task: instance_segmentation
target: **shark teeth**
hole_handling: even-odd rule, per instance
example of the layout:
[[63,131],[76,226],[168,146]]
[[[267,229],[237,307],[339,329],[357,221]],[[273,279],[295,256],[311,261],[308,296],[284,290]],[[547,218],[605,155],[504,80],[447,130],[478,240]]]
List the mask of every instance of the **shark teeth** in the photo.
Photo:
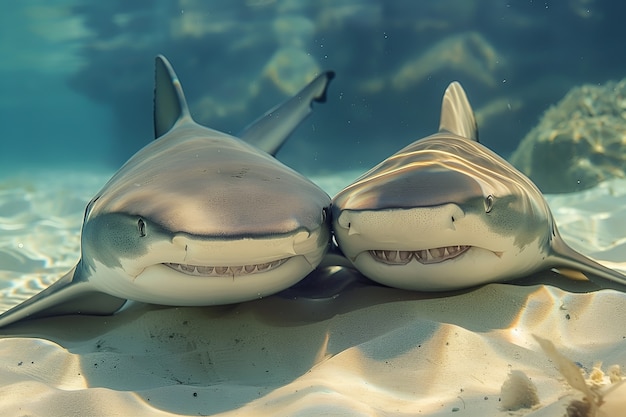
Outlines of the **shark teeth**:
[[468,250],[472,246],[464,245],[457,245],[412,251],[377,250],[371,250],[367,252],[376,260],[380,262],[392,265],[406,265],[413,259],[423,264],[430,264],[442,262],[459,256]]
[[240,266],[203,266],[174,263],[164,263],[162,264],[177,271],[189,275],[203,277],[232,277],[244,275],[248,275],[270,271],[277,268],[286,262],[290,258],[284,258],[278,260],[266,263]]

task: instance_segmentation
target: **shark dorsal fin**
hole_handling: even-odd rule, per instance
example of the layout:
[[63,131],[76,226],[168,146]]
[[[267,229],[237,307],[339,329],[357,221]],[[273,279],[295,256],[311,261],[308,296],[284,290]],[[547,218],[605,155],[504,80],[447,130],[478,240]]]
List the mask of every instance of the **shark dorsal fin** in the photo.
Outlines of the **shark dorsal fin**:
[[247,127],[239,136],[243,140],[274,156],[292,132],[311,112],[313,102],[325,102],[328,84],[334,77],[334,72],[326,71],[319,75],[305,87],[288,100],[271,109]]
[[155,71],[154,112],[154,120],[155,138],[159,138],[170,130],[179,119],[190,117],[190,115],[181,85],[175,72],[167,59],[162,55],[156,56]]
[[443,98],[439,131],[445,131],[478,142],[478,132],[477,125],[472,108],[462,87],[459,83],[455,81],[450,84],[446,90]]

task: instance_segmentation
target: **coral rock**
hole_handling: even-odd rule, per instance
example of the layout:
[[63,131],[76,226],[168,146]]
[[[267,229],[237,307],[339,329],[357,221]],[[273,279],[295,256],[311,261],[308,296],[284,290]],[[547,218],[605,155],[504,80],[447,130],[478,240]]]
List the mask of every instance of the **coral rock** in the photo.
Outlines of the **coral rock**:
[[539,124],[528,133],[511,157],[511,162],[531,178],[542,191],[547,193],[570,192],[589,188],[607,179],[625,176],[626,158],[626,79],[619,82],[609,82],[602,86],[588,85],[573,88],[561,101],[546,111]]

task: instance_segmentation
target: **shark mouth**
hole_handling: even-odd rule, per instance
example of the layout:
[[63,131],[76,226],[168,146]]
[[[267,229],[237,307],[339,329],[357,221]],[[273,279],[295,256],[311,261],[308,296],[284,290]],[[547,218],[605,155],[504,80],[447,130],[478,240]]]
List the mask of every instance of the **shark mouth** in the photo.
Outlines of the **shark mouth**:
[[413,259],[423,264],[430,264],[439,263],[460,256],[472,247],[467,245],[450,246],[412,251],[377,250],[369,250],[368,253],[377,261],[391,265],[406,265]]
[[275,269],[287,262],[291,258],[285,258],[266,263],[240,266],[203,266],[174,263],[164,263],[162,264],[179,272],[192,276],[207,277],[233,277],[243,275],[248,275],[265,272]]

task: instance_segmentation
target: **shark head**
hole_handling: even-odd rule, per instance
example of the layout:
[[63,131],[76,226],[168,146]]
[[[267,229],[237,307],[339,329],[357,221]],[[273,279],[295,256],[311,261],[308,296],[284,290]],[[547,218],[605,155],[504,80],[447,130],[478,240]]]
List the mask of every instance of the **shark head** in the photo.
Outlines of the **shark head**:
[[155,140],[136,153],[107,183],[86,207],[81,236],[81,259],[75,268],[50,287],[0,316],[0,326],[28,317],[79,312],[105,314],[115,312],[126,299],[143,302],[168,305],[215,305],[251,300],[283,290],[302,279],[319,264],[328,247],[330,236],[330,197],[314,183],[272,157],[290,134],[310,112],[313,101],[323,101],[332,72],[323,73],[292,98],[273,109],[247,128],[238,138],[197,124],[190,115],[180,83],[168,61],[160,55],[156,60],[155,114]]
[[[155,126],[157,139],[134,155],[91,201],[86,210],[82,235],[81,277],[100,290],[116,296],[144,302],[175,305],[203,305],[231,303],[261,297],[282,290],[303,278],[319,264],[329,241],[329,197],[315,184],[276,160],[273,156],[238,138],[199,125],[190,118],[180,85],[173,70],[166,60],[157,57],[155,100]],[[308,110],[313,97],[323,97],[329,77],[322,76],[315,82],[307,100],[299,99],[282,107],[283,115],[278,119],[273,111],[272,123],[280,125],[276,128],[262,117],[260,124],[266,138],[283,123],[294,126],[301,120],[299,107],[305,105]],[[248,136],[255,135],[253,127],[248,129]]]
[[[148,147],[143,149],[150,157],[150,164],[144,164],[143,150],[129,161],[130,166],[122,170],[88,206],[83,227],[81,274],[101,291],[139,301],[163,304],[184,305],[224,304],[264,296],[285,288],[298,281],[315,268],[326,250],[329,234],[329,218],[327,214],[330,198],[318,187],[297,173],[237,139],[223,136],[198,126],[182,126],[170,133],[172,139],[180,140],[181,130],[185,128],[187,139],[171,146],[161,153]],[[197,142],[197,146],[190,146],[190,141]]]
[[333,230],[340,249],[356,269],[371,279],[387,285],[405,289],[435,291],[464,288],[489,282],[513,279],[547,267],[567,266],[606,276],[613,280],[623,277],[573,251],[560,238],[549,208],[541,193],[529,179],[499,156],[479,143],[474,115],[462,87],[456,81],[448,87],[444,96],[439,132],[414,142],[382,162],[337,194],[332,201]]

